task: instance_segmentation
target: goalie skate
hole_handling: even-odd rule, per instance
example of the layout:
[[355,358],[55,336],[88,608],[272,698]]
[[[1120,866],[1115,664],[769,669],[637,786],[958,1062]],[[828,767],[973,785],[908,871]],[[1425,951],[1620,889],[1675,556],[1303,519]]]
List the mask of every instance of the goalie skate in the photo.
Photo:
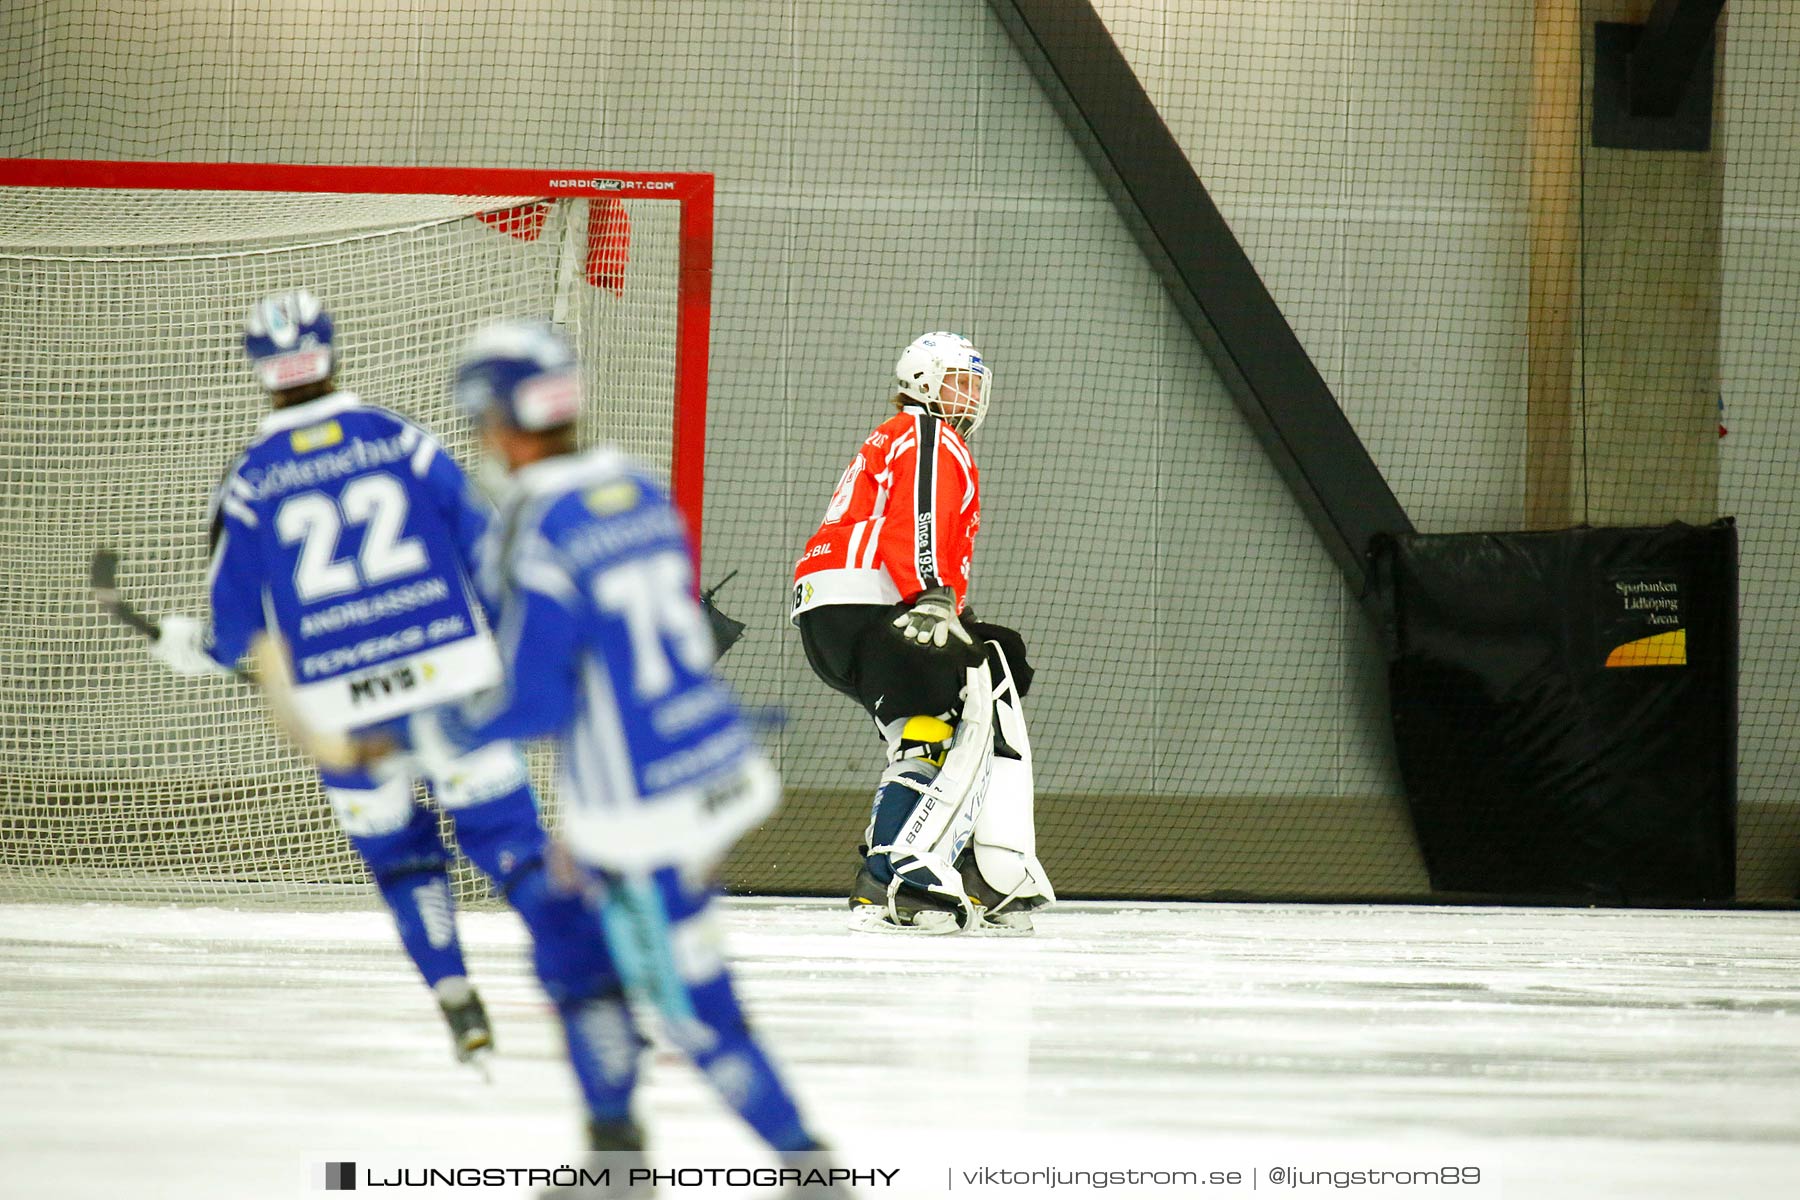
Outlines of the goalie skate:
[[998,937],[1020,937],[1033,935],[1035,929],[1031,913],[1025,909],[1010,908],[997,912],[992,912],[978,905],[975,910],[975,921],[971,924],[970,932],[979,936]]
[[950,900],[899,889],[892,890],[880,882],[864,867],[858,874],[849,901],[850,914],[849,927],[855,932],[926,936],[959,933],[967,919]]
[[1004,937],[1030,936],[1035,930],[1031,911],[1044,903],[1041,897],[1005,896],[989,885],[979,872],[973,853],[966,853],[958,860],[964,888],[974,905],[974,919],[970,924],[970,932],[981,936]]

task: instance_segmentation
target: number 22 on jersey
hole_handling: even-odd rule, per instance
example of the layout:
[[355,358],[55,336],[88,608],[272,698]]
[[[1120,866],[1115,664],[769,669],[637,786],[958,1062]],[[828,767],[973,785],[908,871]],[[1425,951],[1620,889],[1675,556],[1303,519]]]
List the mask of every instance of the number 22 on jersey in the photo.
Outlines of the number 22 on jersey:
[[[374,473],[353,478],[344,486],[337,500],[319,491],[296,494],[282,503],[276,515],[276,531],[283,545],[300,545],[293,576],[296,595],[302,603],[313,603],[424,570],[430,563],[420,540],[402,535],[410,504],[405,487],[388,473]],[[345,525],[364,526],[363,540],[354,560],[337,558],[338,541]]]

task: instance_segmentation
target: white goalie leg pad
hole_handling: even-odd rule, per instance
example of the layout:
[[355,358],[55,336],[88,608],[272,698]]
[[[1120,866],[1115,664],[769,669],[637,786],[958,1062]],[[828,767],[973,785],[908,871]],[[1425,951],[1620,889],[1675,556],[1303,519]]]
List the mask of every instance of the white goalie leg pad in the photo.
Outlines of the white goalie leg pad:
[[[852,898],[850,928],[858,932],[918,935],[954,934],[969,926],[973,908],[963,897],[960,879],[952,878],[949,848],[965,844],[974,822],[967,812],[944,820],[948,807],[923,796],[940,768],[931,760],[897,761],[884,770],[864,838],[865,847],[873,846],[871,862],[858,879],[859,893]],[[926,819],[914,835],[918,841],[932,840],[930,848],[904,853],[896,852],[891,840],[913,830],[919,818]],[[950,907],[943,909],[920,907],[917,898],[922,891],[935,894]],[[892,874],[895,866],[903,868],[905,875]],[[885,860],[878,871],[876,855]]]
[[1038,907],[1055,901],[1055,894],[1047,873],[1035,853],[1032,785],[1029,766],[1009,760],[997,758],[986,804],[973,830],[973,857],[983,880],[1004,898],[991,907],[996,912],[1019,901],[1033,900]]
[[931,769],[927,763],[923,769],[916,765],[908,772],[891,768],[883,775],[883,784],[900,777],[909,787],[919,787],[920,797],[893,843],[870,846],[870,855],[886,854],[893,873],[886,892],[888,915],[895,922],[901,921],[895,900],[903,882],[952,900],[963,912],[964,920],[972,914],[954,863],[972,832],[975,816],[966,805],[953,805],[930,793],[930,784],[920,787],[918,780]]
[[[967,919],[973,915],[954,862],[967,843],[979,818],[990,785],[994,763],[992,725],[994,706],[986,667],[973,667],[967,673],[963,721],[958,726],[943,765],[924,782],[920,762],[895,763],[882,775],[884,784],[894,777],[920,781],[918,802],[891,843],[870,846],[869,854],[886,854],[895,874],[888,890],[889,915],[898,922],[894,899],[902,880],[955,900]],[[867,836],[874,841],[873,822]]]
[[989,663],[997,677],[992,684],[994,732],[1018,757],[994,756],[987,796],[972,830],[974,859],[983,879],[1006,899],[992,907],[997,911],[1017,901],[1033,901],[1036,907],[1056,900],[1047,873],[1036,856],[1034,807],[1035,795],[1032,759],[1022,702],[1003,651],[996,643],[988,643]]

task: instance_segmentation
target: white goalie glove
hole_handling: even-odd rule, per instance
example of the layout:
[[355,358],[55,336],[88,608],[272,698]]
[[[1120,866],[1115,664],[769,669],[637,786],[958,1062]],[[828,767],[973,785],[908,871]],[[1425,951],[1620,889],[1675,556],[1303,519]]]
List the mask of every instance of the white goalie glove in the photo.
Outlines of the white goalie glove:
[[946,646],[951,635],[966,645],[972,645],[974,640],[959,621],[954,594],[948,586],[940,586],[924,591],[908,611],[895,618],[892,624],[901,631],[903,636],[922,645]]
[[176,615],[163,618],[159,624],[159,635],[147,645],[152,658],[162,663],[177,674],[194,675],[226,673],[228,669],[219,665],[204,649],[207,627],[206,622],[190,617]]

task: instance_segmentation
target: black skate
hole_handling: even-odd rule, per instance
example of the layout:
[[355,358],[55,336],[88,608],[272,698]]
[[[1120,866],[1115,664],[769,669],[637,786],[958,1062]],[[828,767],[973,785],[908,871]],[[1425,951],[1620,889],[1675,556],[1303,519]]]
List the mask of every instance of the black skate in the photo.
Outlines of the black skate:
[[849,898],[850,928],[857,932],[927,935],[954,934],[961,930],[967,918],[965,910],[953,899],[903,884],[890,895],[888,886],[877,880],[865,864],[858,872]]
[[465,987],[465,994],[458,998],[439,997],[440,1006],[450,1031],[454,1053],[458,1062],[479,1066],[493,1048],[493,1038],[485,1010],[478,994],[471,988]]

